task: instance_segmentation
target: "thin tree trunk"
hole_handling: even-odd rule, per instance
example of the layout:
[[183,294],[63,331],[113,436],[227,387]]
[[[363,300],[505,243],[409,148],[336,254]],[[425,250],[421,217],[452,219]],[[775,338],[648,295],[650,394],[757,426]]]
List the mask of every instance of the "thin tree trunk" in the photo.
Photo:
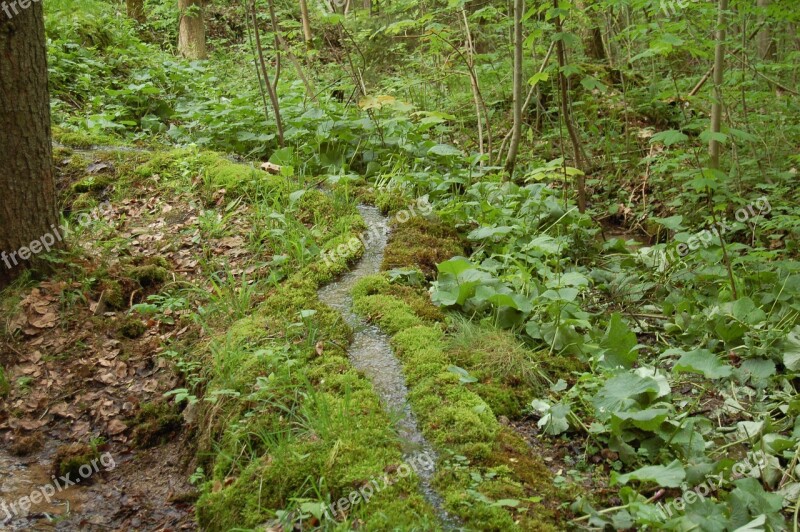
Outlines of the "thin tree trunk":
[[[277,19],[275,12],[273,0],[269,0],[269,7],[272,27],[275,35],[276,45],[286,53],[293,65],[299,78],[300,78],[306,89],[307,95],[311,100],[316,102],[317,100],[313,86],[304,72],[300,63],[283,37]],[[278,80],[277,75],[274,84],[275,90],[277,91]]]
[[276,89],[271,83],[263,53],[256,11],[255,0],[251,1],[251,16],[254,29],[254,34],[256,47],[263,76],[266,85],[270,100],[275,116],[278,139],[281,147],[285,147],[285,143],[284,134],[279,104]]
[[[568,86],[567,79],[563,71],[566,64],[566,56],[562,35],[562,23],[560,14],[555,15],[555,26],[556,32],[559,36],[556,45],[556,50],[559,66],[559,82],[561,97],[561,106],[562,118],[568,131],[573,147],[576,167],[583,172],[586,168],[582,154],[582,146],[575,127],[571,118]],[[577,184],[578,206],[581,213],[585,212],[586,206],[585,175],[578,175]],[[554,6],[556,10],[560,10],[559,0],[554,0]]]
[[144,9],[144,0],[126,0],[126,8],[128,17],[140,23],[146,23],[146,17]]
[[273,29],[276,60],[275,78],[273,84],[275,91],[277,90],[282,71],[281,40],[279,28],[275,11],[273,0],[268,0],[268,9],[270,16],[271,25]]
[[762,12],[761,21],[763,25],[758,35],[758,48],[759,58],[766,61],[773,61],[777,60],[777,48],[776,44],[773,40],[771,26],[766,16],[766,11],[770,4],[770,0],[758,0],[757,4]]
[[[728,0],[719,0],[719,7],[716,34],[715,59],[713,79],[714,85],[714,103],[712,104],[711,127],[712,134],[721,133],[722,111],[722,105],[723,101],[722,86],[724,82],[725,54],[725,41],[726,37],[725,22],[725,15],[728,8]],[[721,143],[715,138],[711,138],[709,145],[710,167],[719,170],[720,160]]]
[[42,4],[37,2],[8,19],[0,15],[0,132],[0,199],[0,288],[7,286],[23,269],[36,264],[36,254],[54,248],[63,247],[62,232],[57,228],[58,218],[52,159],[50,103],[48,90],[45,36]]
[[[478,137],[479,153],[481,157],[485,154],[484,143],[483,121],[481,107],[481,100],[479,87],[476,76],[470,75],[470,81],[476,115],[478,131]],[[465,27],[467,54],[467,65],[470,72],[473,70],[474,60],[474,46],[468,20],[465,9],[462,8],[462,14]],[[483,160],[481,160],[480,165],[483,166]]]
[[[531,102],[531,100],[534,94],[539,92],[539,84],[531,86],[522,105],[522,111],[523,117],[527,114],[527,110]],[[552,41],[538,72],[540,74],[545,70],[555,47],[555,43]],[[499,159],[503,150],[513,135],[513,127],[505,136],[498,151],[499,153],[497,163],[499,164]],[[540,105],[537,105],[537,111]]]
[[513,127],[509,150],[505,165],[505,171],[510,179],[513,175],[521,137],[522,127],[523,83],[523,42],[522,19],[524,14],[525,6],[524,0],[514,0],[514,53],[513,76]]
[[300,6],[301,15],[304,38],[306,49],[309,50],[313,48],[313,36],[311,27],[309,14],[307,0],[299,0]]
[[180,15],[179,30],[178,52],[185,58],[192,60],[207,59],[207,54],[205,30],[203,16],[203,0],[178,0],[179,10]]

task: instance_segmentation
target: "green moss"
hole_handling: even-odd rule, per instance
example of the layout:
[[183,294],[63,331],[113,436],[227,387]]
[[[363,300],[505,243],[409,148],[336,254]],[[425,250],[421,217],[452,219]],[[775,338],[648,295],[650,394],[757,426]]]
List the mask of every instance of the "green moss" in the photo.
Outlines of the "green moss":
[[[368,296],[381,294],[391,296],[405,305],[404,310],[409,311],[421,319],[429,321],[441,321],[445,318],[440,310],[432,304],[428,292],[423,288],[417,288],[395,284],[391,284],[385,276],[381,274],[367,276],[358,281],[354,287],[352,292],[355,299],[359,299]],[[363,315],[370,315],[369,310],[365,303]]]
[[[213,405],[205,406],[200,423],[201,440],[198,455],[211,475],[196,506],[199,525],[205,530],[227,530],[240,527],[254,527],[275,521],[278,511],[293,511],[296,498],[304,497],[330,504],[372,479],[382,476],[386,467],[401,462],[400,443],[369,381],[351,367],[345,349],[352,334],[337,312],[320,303],[315,295],[319,286],[344,271],[364,250],[349,251],[328,261],[318,260],[286,280],[248,317],[234,323],[226,333],[212,341],[202,359],[208,370],[207,397],[225,389]],[[344,518],[326,523],[326,528],[378,530],[394,529],[438,529],[435,514],[418,492],[418,480],[412,476],[375,495],[369,503],[358,506]],[[320,208],[319,217],[335,217],[345,209],[313,193],[299,209],[311,217],[311,208]],[[351,217],[322,245],[323,249],[331,249],[355,236],[351,228],[364,223]],[[301,327],[296,326],[301,309],[317,311]]]
[[168,185],[183,182],[188,185],[189,181],[199,176],[202,180],[205,199],[210,201],[212,194],[223,188],[230,194],[239,196],[262,194],[281,189],[288,189],[288,183],[283,177],[271,175],[250,165],[232,162],[219,153],[186,148],[181,148],[152,154],[149,159],[138,167],[135,172],[139,177],[148,178],[156,174],[160,175]]
[[484,324],[477,324],[466,320],[456,321],[455,329],[450,339],[448,351],[455,364],[469,371],[471,375],[479,380],[475,387],[476,392],[490,404],[496,415],[503,415],[512,419],[523,417],[528,404],[533,397],[542,393],[546,388],[539,362],[548,356],[544,353],[535,353],[526,348],[515,336],[512,332]]
[[137,281],[143,287],[150,287],[159,285],[165,282],[169,277],[169,272],[166,268],[152,264],[148,264],[146,265],[133,267],[127,271],[127,276]]
[[124,319],[117,328],[119,334],[126,338],[133,339],[139,338],[146,332],[147,326],[139,319],[131,316]]
[[98,450],[88,445],[79,443],[74,443],[69,445],[59,447],[57,450],[53,460],[53,466],[54,474],[58,476],[64,476],[69,475],[74,479],[83,477],[80,473],[81,467],[88,466],[94,472],[92,465],[98,463],[100,456]]
[[456,232],[439,222],[431,221],[423,217],[416,216],[401,224],[394,221],[392,235],[390,242],[385,251],[382,269],[389,270],[397,268],[414,267],[418,268],[429,278],[433,278],[437,273],[436,265],[456,255],[464,255],[465,251],[460,238]]
[[[355,311],[377,322],[392,338],[392,345],[403,366],[410,402],[423,432],[439,451],[441,459],[433,485],[444,496],[446,509],[462,519],[467,528],[481,530],[556,530],[564,528],[556,508],[575,494],[563,494],[553,485],[552,474],[524,443],[498,423],[496,415],[519,414],[539,384],[533,355],[509,333],[492,329],[470,329],[472,336],[462,333],[451,340],[437,322],[442,316],[428,309],[429,301],[420,290],[390,283],[384,275],[365,277],[353,289]],[[420,266],[427,261],[429,273],[436,260],[450,258],[445,254],[435,257],[415,249],[416,243],[446,240],[450,253],[460,249],[460,244],[446,228],[417,221],[406,228],[397,228],[389,247],[396,246],[388,261],[397,267]],[[448,370],[454,365],[467,369],[479,382],[464,384],[457,373]],[[519,500],[518,508],[496,506],[489,503],[502,499]],[[548,504],[538,504],[525,500],[533,497],[547,498]]]
[[90,148],[95,146],[110,145],[116,145],[121,143],[119,138],[110,136],[95,130],[81,129],[73,131],[64,129],[58,126],[54,126],[52,132],[54,140],[66,146],[80,148]]
[[589,367],[587,363],[573,356],[556,356],[548,355],[540,359],[539,363],[543,371],[554,380],[562,379],[569,383],[574,383],[578,376],[588,371]]
[[182,418],[172,405],[165,402],[157,403],[144,403],[132,421],[128,424],[132,429],[132,441],[135,446],[141,448],[149,448],[166,443],[174,432],[179,431],[182,425]]
[[354,300],[354,309],[360,314],[365,316],[368,320],[377,322],[387,332],[392,334],[411,327],[422,324],[422,320],[414,313],[410,306],[392,296],[376,295],[362,297]]
[[5,397],[9,393],[10,389],[10,384],[7,379],[5,372],[5,370],[1,364],[0,366],[0,397]]
[[73,192],[77,194],[86,193],[92,193],[101,192],[113,184],[113,181],[109,175],[91,175],[72,185]]
[[284,180],[248,165],[233,163],[224,159],[219,158],[204,161],[205,165],[204,183],[210,188],[215,189],[224,188],[230,192],[244,194],[249,192],[273,190],[284,186]]
[[398,190],[385,188],[375,191],[373,198],[373,201],[376,207],[384,214],[393,213],[405,209],[409,203],[409,199]]

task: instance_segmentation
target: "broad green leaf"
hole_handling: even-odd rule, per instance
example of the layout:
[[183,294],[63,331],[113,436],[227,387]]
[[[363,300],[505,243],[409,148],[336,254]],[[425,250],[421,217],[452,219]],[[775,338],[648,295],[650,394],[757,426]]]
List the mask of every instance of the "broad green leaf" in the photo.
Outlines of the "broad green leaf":
[[528,84],[532,86],[536,86],[540,82],[548,81],[550,76],[548,72],[540,72],[528,79]]
[[587,90],[597,90],[602,93],[606,92],[607,88],[605,85],[595,78],[591,76],[585,76],[581,81],[581,85]]
[[632,480],[636,480],[642,482],[651,482],[666,488],[678,488],[686,477],[686,472],[681,464],[677,459],[666,466],[658,465],[650,466],[646,466],[627,474],[621,475],[614,473],[611,476],[611,485],[621,484],[623,485]]
[[683,133],[677,130],[667,130],[653,135],[649,141],[651,144],[659,142],[664,144],[665,146],[669,146],[686,141],[689,137]]
[[631,368],[637,359],[638,355],[636,346],[638,345],[636,334],[632,332],[624,322],[619,313],[613,313],[605,334],[600,343],[600,347],[604,349],[603,363],[608,367],[614,368],[620,366],[627,368]]
[[455,374],[459,376],[459,381],[463,384],[473,383],[478,381],[478,379],[473,377],[464,369],[457,366],[452,365],[448,367],[448,371]]
[[784,343],[784,347],[783,362],[785,367],[790,371],[800,371],[800,325],[797,325],[792,331],[788,333]]
[[649,217],[649,220],[654,222],[670,230],[675,231],[681,231],[685,229],[681,224],[683,220],[683,216],[679,215],[675,215],[667,218]]
[[718,357],[710,351],[705,349],[698,349],[693,351],[683,354],[673,368],[673,372],[677,373],[686,372],[702,374],[709,379],[716,379],[728,377],[731,375],[733,367],[720,361]]
[[437,265],[437,269],[442,273],[448,273],[457,276],[463,272],[474,267],[474,266],[467,258],[457,256]]
[[463,155],[462,151],[451,145],[445,144],[439,144],[432,147],[428,150],[428,153],[441,156],[461,156]]
[[608,419],[611,414],[626,409],[630,406],[639,404],[640,396],[646,394],[657,395],[661,389],[658,383],[654,378],[640,376],[630,372],[622,372],[609,379],[591,400],[597,411],[598,419]]
[[653,431],[657,430],[668,417],[670,410],[665,408],[654,408],[631,412],[617,412],[612,415],[611,422],[612,429],[616,432],[618,432],[623,422],[629,421],[635,426],[643,430]]
[[287,147],[280,149],[276,150],[269,158],[269,162],[280,166],[291,165],[293,161],[294,151],[292,147]]
[[699,135],[700,140],[707,143],[714,140],[722,144],[726,144],[728,140],[728,135],[720,132],[714,132],[707,130]]
[[509,233],[514,229],[510,226],[501,226],[499,227],[481,227],[469,233],[467,237],[470,240],[481,240],[505,235]]

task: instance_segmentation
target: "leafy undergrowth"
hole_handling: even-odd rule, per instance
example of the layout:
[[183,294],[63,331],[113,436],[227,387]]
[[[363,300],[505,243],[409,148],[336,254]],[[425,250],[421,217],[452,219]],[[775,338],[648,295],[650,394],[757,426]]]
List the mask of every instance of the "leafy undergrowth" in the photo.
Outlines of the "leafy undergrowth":
[[[540,184],[477,183],[455,205],[452,197],[441,204],[447,218],[465,229],[475,251],[468,257],[457,257],[441,263],[431,298],[441,306],[457,309],[515,333],[538,353],[538,367],[551,383],[529,404],[548,445],[555,448],[560,436],[585,439],[584,452],[610,464],[610,490],[603,489],[604,496],[578,500],[572,509],[587,516],[580,521],[596,526],[646,526],[676,528],[705,524],[732,528],[759,523],[778,529],[794,510],[799,486],[795,474],[797,438],[793,377],[798,368],[798,264],[793,255],[792,234],[778,228],[788,206],[777,198],[753,200],[749,223],[728,222],[725,249],[718,236],[685,234],[679,218],[661,221],[671,227],[674,240],[651,246],[627,246],[621,239],[600,240],[599,226],[555,200],[556,191]],[[577,361],[568,371],[559,372],[540,364],[550,356]],[[747,244],[738,240],[746,230],[752,231]],[[709,488],[709,478],[722,479]]]

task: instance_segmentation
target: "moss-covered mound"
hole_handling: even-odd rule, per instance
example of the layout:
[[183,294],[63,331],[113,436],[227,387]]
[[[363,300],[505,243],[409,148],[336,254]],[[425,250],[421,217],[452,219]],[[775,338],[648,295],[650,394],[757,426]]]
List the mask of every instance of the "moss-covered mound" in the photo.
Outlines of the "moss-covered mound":
[[[208,477],[197,505],[198,522],[205,531],[283,525],[307,528],[383,530],[435,530],[440,528],[433,511],[418,491],[418,480],[413,473],[402,478],[387,474],[403,463],[399,440],[369,381],[351,366],[345,350],[352,334],[338,313],[319,302],[316,293],[319,286],[345,271],[363,249],[335,255],[335,261],[316,261],[298,272],[272,292],[253,314],[237,322],[224,334],[212,340],[203,356],[209,379],[204,395],[210,402],[201,415],[199,457]],[[308,193],[296,208],[310,214],[312,207],[319,219],[307,218],[308,223],[325,223],[337,219],[321,249],[332,249],[356,235],[364,223],[329,197]]]
[[[520,405],[513,388],[501,385],[493,386],[466,383],[455,367],[458,359],[451,350],[443,326],[417,314],[407,302],[391,294],[392,287],[382,275],[364,278],[354,289],[354,300],[357,311],[372,319],[386,332],[393,335],[392,344],[403,366],[409,391],[409,398],[424,434],[435,446],[441,457],[435,484],[446,500],[447,510],[462,518],[468,527],[479,530],[554,530],[559,528],[560,519],[557,509],[563,501],[571,498],[571,494],[563,493],[553,485],[552,474],[540,459],[530,456],[532,451],[523,440],[498,422],[491,404],[496,403],[511,409]],[[491,351],[482,353],[486,360],[491,359]],[[497,395],[505,397],[498,402]]]
[[421,216],[412,216],[402,223],[400,217],[392,221],[392,239],[385,251],[382,269],[388,270],[410,266],[416,266],[429,278],[433,278],[437,271],[436,265],[456,255],[464,255],[465,251],[460,237],[454,230],[437,221],[433,221]]

